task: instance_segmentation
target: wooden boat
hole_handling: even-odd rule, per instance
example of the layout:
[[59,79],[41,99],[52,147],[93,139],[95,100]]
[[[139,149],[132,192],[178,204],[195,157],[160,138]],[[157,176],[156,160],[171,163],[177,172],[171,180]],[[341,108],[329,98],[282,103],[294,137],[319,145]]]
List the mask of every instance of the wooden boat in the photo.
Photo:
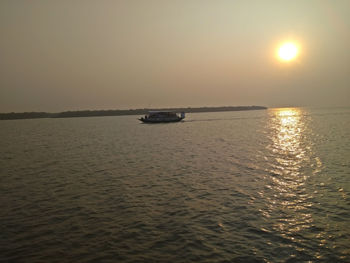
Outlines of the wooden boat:
[[184,119],[185,118],[185,114],[184,112],[178,113],[170,111],[150,111],[149,113],[139,119],[141,121],[144,123],[163,123],[174,122],[178,122]]

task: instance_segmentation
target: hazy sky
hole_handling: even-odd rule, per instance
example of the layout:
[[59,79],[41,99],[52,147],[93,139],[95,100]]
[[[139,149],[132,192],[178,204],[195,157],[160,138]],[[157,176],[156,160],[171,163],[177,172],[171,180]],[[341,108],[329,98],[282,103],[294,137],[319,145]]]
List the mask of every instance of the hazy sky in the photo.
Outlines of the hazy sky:
[[[267,0],[245,1],[139,0],[112,1],[102,0],[0,0],[0,112],[41,111],[57,111],[87,109],[115,109],[155,107],[247,105],[284,106],[350,106],[350,0],[326,0],[275,1]],[[300,55],[291,63],[281,63],[275,55],[278,44],[287,40],[295,41],[301,46]]]

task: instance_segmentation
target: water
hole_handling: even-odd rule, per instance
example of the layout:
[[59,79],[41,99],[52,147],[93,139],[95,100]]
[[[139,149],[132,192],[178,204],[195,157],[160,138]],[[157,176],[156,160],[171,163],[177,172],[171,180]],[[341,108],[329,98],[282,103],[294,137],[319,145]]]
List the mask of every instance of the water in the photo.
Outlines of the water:
[[136,116],[0,121],[0,189],[1,193],[0,226],[0,261],[13,262],[303,262],[350,262],[350,108],[314,109],[293,108],[259,111],[188,114],[185,122],[170,124],[139,124]]

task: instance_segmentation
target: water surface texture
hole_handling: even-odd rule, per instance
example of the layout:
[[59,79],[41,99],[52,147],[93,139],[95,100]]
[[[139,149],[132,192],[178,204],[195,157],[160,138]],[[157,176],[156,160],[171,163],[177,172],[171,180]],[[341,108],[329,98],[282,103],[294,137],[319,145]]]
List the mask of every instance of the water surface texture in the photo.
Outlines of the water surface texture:
[[0,227],[0,261],[7,262],[307,262],[350,262],[350,108],[326,109],[283,108],[257,111],[188,114],[185,122],[168,124],[141,124],[135,116],[0,121],[0,188],[1,192]]

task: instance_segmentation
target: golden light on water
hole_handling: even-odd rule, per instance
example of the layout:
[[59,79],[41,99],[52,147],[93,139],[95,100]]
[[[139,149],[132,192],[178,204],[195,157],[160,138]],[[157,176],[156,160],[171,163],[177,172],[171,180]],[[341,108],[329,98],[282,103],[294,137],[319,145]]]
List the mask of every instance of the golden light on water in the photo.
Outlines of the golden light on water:
[[301,132],[303,124],[301,121],[301,114],[300,109],[294,108],[283,108],[276,111],[278,126],[277,124],[278,131],[274,139],[275,146],[285,153],[295,155],[296,158],[300,158],[303,152],[302,148],[300,148],[300,143]]
[[293,233],[301,231],[311,225],[313,221],[312,215],[305,210],[312,205],[309,201],[310,195],[305,189],[305,185],[309,175],[304,173],[303,170],[310,165],[310,154],[309,143],[305,139],[306,125],[303,110],[298,108],[279,108],[270,111],[271,144],[268,147],[274,157],[270,163],[271,182],[268,186],[272,194],[269,199],[269,208],[267,212],[272,214],[280,208],[288,216],[279,218],[274,227],[286,237],[293,237]]
[[278,57],[281,61],[288,62],[293,60],[298,56],[299,52],[299,48],[297,44],[292,42],[286,42],[279,46],[277,53]]
[[277,176],[273,177],[277,187],[284,193],[289,192],[293,195],[296,188],[302,187],[305,179],[302,173],[300,173],[300,169],[306,156],[307,148],[303,141],[303,133],[305,129],[305,124],[302,117],[302,111],[297,108],[282,108],[271,110],[271,121],[270,125],[271,131],[271,143],[268,147],[271,151],[275,159],[271,161],[271,172]]

